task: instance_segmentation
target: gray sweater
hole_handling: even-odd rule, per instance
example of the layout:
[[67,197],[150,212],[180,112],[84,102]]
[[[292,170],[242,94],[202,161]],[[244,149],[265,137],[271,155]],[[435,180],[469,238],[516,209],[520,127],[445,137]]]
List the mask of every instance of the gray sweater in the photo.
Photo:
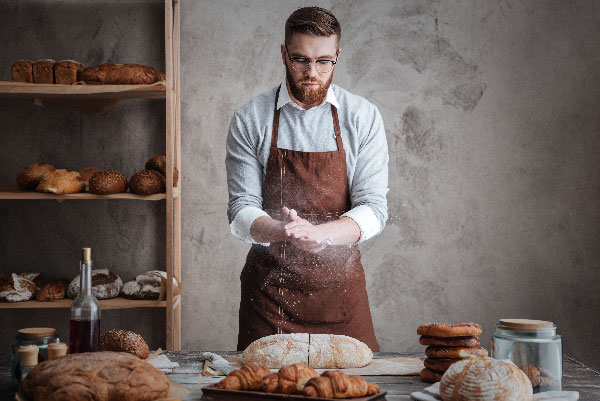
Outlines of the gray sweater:
[[[354,219],[361,231],[360,243],[383,231],[387,218],[388,166],[389,157],[383,122],[377,107],[362,97],[352,94],[336,85],[331,85],[324,103],[305,111],[291,100],[284,81],[281,88],[278,104],[280,114],[278,148],[308,152],[323,152],[336,150],[330,104],[337,106],[343,144],[345,150],[352,209],[343,215]],[[256,218],[267,215],[262,208],[262,188],[266,172],[266,166],[271,143],[276,87],[255,97],[248,103],[236,110],[231,121],[226,146],[226,165],[229,195],[228,216],[232,234],[246,242],[255,243],[250,234],[250,227]]]

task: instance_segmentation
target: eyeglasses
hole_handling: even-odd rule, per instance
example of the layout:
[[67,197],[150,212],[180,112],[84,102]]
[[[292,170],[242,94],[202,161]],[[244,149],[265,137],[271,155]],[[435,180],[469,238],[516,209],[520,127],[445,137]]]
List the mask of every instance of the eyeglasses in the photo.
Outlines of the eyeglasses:
[[315,63],[316,70],[320,73],[329,73],[337,62],[337,55],[335,60],[311,60],[305,57],[291,57],[288,52],[287,45],[283,45],[285,46],[286,53],[291,63],[292,68],[296,71],[305,72],[310,68],[310,63]]

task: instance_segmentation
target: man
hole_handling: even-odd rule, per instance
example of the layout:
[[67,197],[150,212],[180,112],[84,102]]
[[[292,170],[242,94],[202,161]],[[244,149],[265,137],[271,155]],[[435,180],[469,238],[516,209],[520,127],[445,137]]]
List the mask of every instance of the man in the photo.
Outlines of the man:
[[364,273],[357,244],[381,232],[387,219],[388,151],[382,119],[376,107],[367,101],[331,83],[336,65],[340,58],[339,42],[341,35],[340,24],[330,11],[317,7],[305,7],[292,12],[285,25],[285,41],[280,47],[287,78],[282,84],[256,97],[235,112],[229,128],[226,160],[229,194],[228,214],[231,231],[235,236],[252,244],[241,277],[238,350],[244,350],[252,341],[267,335],[293,332],[343,334],[362,340],[374,351],[379,351],[370,313]]

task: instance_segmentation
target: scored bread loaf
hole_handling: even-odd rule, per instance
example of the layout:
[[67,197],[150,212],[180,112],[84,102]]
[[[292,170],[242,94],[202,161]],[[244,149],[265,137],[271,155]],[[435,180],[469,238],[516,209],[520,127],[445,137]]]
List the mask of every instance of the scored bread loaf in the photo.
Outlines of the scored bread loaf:
[[126,353],[102,352],[72,354],[43,362],[30,371],[22,383],[22,393],[29,401],[60,401],[85,400],[108,401],[150,401],[166,397],[169,391],[169,381],[166,375],[150,364],[143,361],[137,357]]
[[279,368],[296,363],[304,363],[311,367],[323,369],[355,368],[364,366],[372,360],[372,352],[367,345],[354,338],[342,335],[295,333],[293,334],[277,334],[261,338],[250,344],[242,354],[242,362],[247,363],[254,363],[274,368]]

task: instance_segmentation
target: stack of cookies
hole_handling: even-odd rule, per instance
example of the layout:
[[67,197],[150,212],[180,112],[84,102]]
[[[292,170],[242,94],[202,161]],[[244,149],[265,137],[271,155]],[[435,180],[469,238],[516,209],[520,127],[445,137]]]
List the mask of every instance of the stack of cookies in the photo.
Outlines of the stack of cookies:
[[420,373],[421,381],[428,383],[433,383],[441,381],[443,374],[452,364],[465,358],[481,356],[488,356],[487,350],[479,347],[480,341],[477,336],[481,335],[482,331],[481,327],[476,323],[450,324],[428,323],[421,325],[416,332],[421,336],[419,340],[420,344],[428,346],[425,351],[427,357],[424,362],[425,367]]

